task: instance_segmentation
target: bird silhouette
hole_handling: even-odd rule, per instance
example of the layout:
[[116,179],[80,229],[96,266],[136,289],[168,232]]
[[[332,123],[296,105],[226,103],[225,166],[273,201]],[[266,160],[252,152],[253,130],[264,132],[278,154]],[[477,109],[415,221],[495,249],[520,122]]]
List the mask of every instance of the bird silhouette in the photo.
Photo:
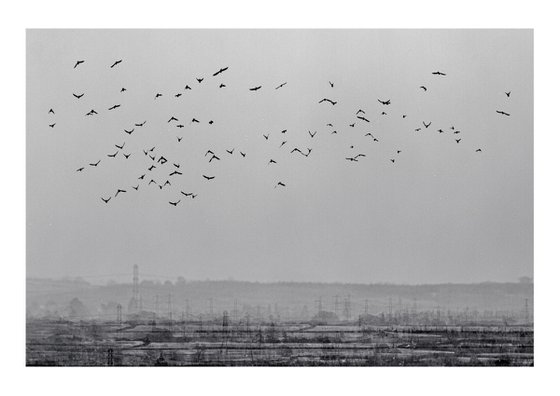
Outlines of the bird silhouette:
[[263,133],[263,137],[267,140],[269,139],[269,135],[271,134],[265,135]]
[[179,124],[175,126],[178,128],[184,128],[184,125],[183,124]]
[[181,193],[182,194],[186,196],[187,197],[191,196],[192,195],[194,194],[192,192],[188,193],[186,193],[182,191],[180,191]]
[[224,88],[227,86],[224,84],[222,82],[219,86],[219,88]]
[[461,140],[462,139],[455,139],[455,140],[458,144]]
[[510,116],[510,114],[500,110],[496,110],[497,113],[500,114],[507,116]]
[[279,85],[275,88],[276,90],[280,88],[281,88],[287,84],[287,82],[285,82]]
[[75,171],[80,172],[84,170],[84,167],[81,167],[79,168]]
[[242,157],[246,158],[244,157],[246,157],[246,153],[244,153],[240,151],[239,150],[240,154],[241,156],[242,154]]
[[424,86],[420,86],[420,89],[423,89],[426,93],[427,89],[425,86]]
[[182,175],[182,172],[176,171],[177,170],[173,171],[173,172],[169,174],[169,176],[180,175]]
[[424,121],[423,123],[424,127],[427,129],[432,123],[433,122],[429,122],[427,125]]
[[480,149],[476,149],[475,152],[481,152],[483,151],[479,148]]
[[153,184],[151,183],[157,184],[154,179],[151,179],[149,183],[147,184],[149,185]]
[[77,60],[73,68],[75,69],[76,67],[85,62],[85,60]]
[[180,168],[180,164],[177,164],[173,163],[173,164],[178,170]]
[[509,98],[511,94],[511,91],[507,92],[505,92],[506,96]]
[[201,82],[205,79],[203,78],[197,78],[195,79],[199,82],[197,83],[203,83]]
[[157,167],[155,165],[151,165],[148,169],[148,171],[151,171]]
[[355,123],[351,123],[353,124],[349,124],[350,127],[355,127]]
[[287,131],[287,129],[285,129],[280,132],[283,134],[285,134]]
[[182,96],[182,93],[178,93],[174,95],[177,99],[178,98]]
[[171,121],[178,121],[178,119],[173,116],[172,115],[168,121],[169,124]]
[[51,114],[55,114],[54,110],[51,108],[48,113]]
[[145,174],[141,175],[138,179],[143,180],[145,178]]
[[280,148],[286,144],[287,142],[288,141],[283,141],[279,147]]
[[86,116],[91,116],[95,114],[99,114],[93,109],[91,110],[89,111],[91,112],[86,113]]
[[127,154],[123,153],[123,156],[127,159],[131,156],[131,152],[130,154]]
[[169,180],[166,180],[165,184],[164,182],[164,186],[168,185],[171,186],[171,182],[170,184]]
[[192,88],[187,84],[184,89],[185,90],[192,90]]
[[416,132],[421,131],[421,128],[416,128],[415,130]]
[[212,120],[210,120],[209,123],[211,125],[215,122]]
[[290,153],[298,152],[303,155],[305,153],[301,152],[302,151],[298,148],[294,148]]
[[206,154],[205,152],[205,157],[209,154],[215,155],[214,154],[214,152],[210,150],[207,150]]
[[218,160],[219,162],[220,158],[215,155],[212,155],[212,156],[209,161],[209,163],[214,159]]
[[135,122],[135,126],[137,127],[141,127],[145,125],[144,124],[147,122],[145,120],[144,122],[136,124]]
[[400,150],[397,150],[396,153],[399,154],[403,151]]
[[402,116],[403,119],[406,118],[407,115],[405,114],[403,115]]
[[334,87],[334,82],[333,84],[330,80],[329,82],[329,86],[330,84],[331,88]]
[[324,99],[321,99],[318,103],[328,102],[332,104],[332,105],[336,105],[337,103],[337,101],[333,101],[333,100],[326,98],[322,98]]
[[102,197],[101,196],[101,200],[105,203],[107,204],[110,200],[112,198],[110,197],[106,199]]
[[115,158],[118,153],[118,151],[113,154],[109,154],[106,156],[110,157]]
[[155,161],[155,156],[148,155],[149,157],[149,159],[150,157],[152,161]]
[[195,118],[194,117],[191,121],[191,123],[195,122],[193,123],[200,123],[198,122],[200,121]]
[[49,124],[49,127],[54,128],[54,126],[57,124],[55,123],[51,124]]
[[312,134],[309,130],[308,132],[312,139],[313,138],[314,138],[317,133],[317,131],[316,131],[313,133]]
[[121,106],[120,104],[116,104],[114,105],[107,110],[113,110]]
[[157,97],[161,97],[164,96],[160,93],[156,93],[154,100],[155,99],[159,98]]
[[116,61],[109,67],[112,68],[121,63],[122,61],[122,59]]
[[126,88],[122,87],[120,91],[121,93],[126,91]]
[[262,88],[262,86],[256,86],[249,89],[251,91],[256,91]]
[[445,132],[441,129],[438,129],[439,134],[440,133],[444,133]]
[[391,159],[389,160],[393,163],[395,163],[395,159]]
[[232,155],[234,151],[234,149],[228,150],[226,148],[226,152]]
[[224,67],[226,68],[220,68],[220,70],[219,70],[213,74],[214,77],[222,73],[227,70],[228,70],[229,67]]
[[126,193],[126,190],[118,189],[115,195],[115,197],[120,193]]
[[383,111],[381,114],[382,115],[387,115],[387,113]]
[[379,99],[378,98],[378,102],[382,104],[383,105],[390,105],[391,103],[390,99],[385,101],[383,101]]
[[270,159],[268,163],[269,164],[273,163],[275,164],[278,162],[274,161],[276,160]]
[[369,124],[370,120],[362,116],[358,116],[357,118],[367,122],[368,122]]
[[286,186],[283,182],[279,181],[276,185],[275,188],[279,186],[286,187]]
[[179,201],[173,202],[169,201],[169,205],[170,204],[174,206],[177,206],[180,202],[182,200],[177,200]]
[[152,152],[155,150],[155,146],[153,147],[149,150],[147,151]]
[[134,127],[133,129],[129,131],[130,130],[124,129],[124,132],[130,135],[131,134],[134,132]]
[[99,164],[101,160],[99,160],[95,163],[91,163],[88,165],[93,166],[95,167],[99,165],[97,164]]
[[164,164],[167,162],[168,162],[166,158],[162,156],[161,155],[157,162],[163,165]]
[[365,136],[370,136],[373,140],[374,136],[370,133],[369,132],[364,135]]
[[73,96],[78,99],[79,99],[84,96],[84,93],[78,95],[73,93]]
[[446,76],[446,74],[439,71],[432,72],[433,75],[437,75]]
[[182,141],[182,137],[177,137],[177,141],[180,142]]
[[339,133],[335,130],[334,130],[330,133],[332,134],[336,134]]
[[138,191],[139,187],[139,185],[135,186],[132,186],[133,189],[137,191]]
[[209,181],[210,180],[214,179],[216,177],[214,176],[210,176],[202,175],[205,179]]
[[115,143],[115,147],[122,150],[124,148],[125,144],[125,143],[124,141],[122,145],[116,145]]
[[359,109],[356,113],[356,115],[359,115],[361,113],[365,115],[365,112],[361,109]]

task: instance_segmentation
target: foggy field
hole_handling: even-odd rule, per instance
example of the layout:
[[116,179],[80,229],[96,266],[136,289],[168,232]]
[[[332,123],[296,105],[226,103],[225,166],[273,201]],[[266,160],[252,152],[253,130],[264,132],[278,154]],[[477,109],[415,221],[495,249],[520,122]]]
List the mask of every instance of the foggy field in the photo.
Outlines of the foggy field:
[[323,326],[304,323],[218,324],[203,322],[167,322],[145,324],[85,321],[79,322],[43,320],[29,320],[27,326],[26,365],[31,366],[108,366],[152,366],[157,365],[180,366],[533,366],[533,328],[528,326],[363,326],[352,323]]

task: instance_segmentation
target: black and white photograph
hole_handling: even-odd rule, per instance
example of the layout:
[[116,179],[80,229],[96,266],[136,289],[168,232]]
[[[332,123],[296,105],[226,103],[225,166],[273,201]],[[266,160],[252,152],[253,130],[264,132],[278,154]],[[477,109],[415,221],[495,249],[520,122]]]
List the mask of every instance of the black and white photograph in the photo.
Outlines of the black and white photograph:
[[187,394],[252,396],[389,394],[394,395],[541,395],[554,389],[559,354],[557,305],[560,280],[558,159],[559,30],[554,6],[538,2],[409,0],[336,2],[307,0],[214,2],[100,0],[93,2],[25,0],[4,5],[2,28],[2,129],[1,230],[2,376],[4,393],[48,396],[118,394],[135,395]]
[[39,366],[533,366],[533,32],[529,30],[102,30],[32,30],[27,31],[27,188],[26,365]]

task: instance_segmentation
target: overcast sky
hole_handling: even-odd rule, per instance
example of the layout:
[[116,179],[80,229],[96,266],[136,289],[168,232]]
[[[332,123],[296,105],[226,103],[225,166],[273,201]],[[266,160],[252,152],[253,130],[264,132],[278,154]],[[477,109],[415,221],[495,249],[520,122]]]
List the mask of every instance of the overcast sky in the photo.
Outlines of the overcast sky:
[[[47,277],[80,276],[90,279],[130,278],[132,264],[139,264],[141,273],[173,278],[293,281],[429,283],[452,282],[510,281],[533,273],[533,31],[526,30],[31,30],[27,31],[27,276]],[[170,161],[148,172],[151,161],[141,150],[156,147],[153,153]],[[313,150],[308,157],[289,152],[295,147]],[[153,178],[158,183],[172,182],[162,189],[146,183]],[[344,160],[359,153],[366,154],[357,163]],[[181,175],[168,176],[175,168],[172,163],[180,164]],[[208,148],[221,158],[209,163]],[[355,118],[361,108],[370,123]],[[332,98],[338,104],[318,103],[321,98]],[[197,193],[196,199],[184,197],[180,191]],[[129,135],[123,131],[146,120]],[[215,77],[211,75],[226,65],[228,70]],[[382,106],[377,99],[392,100],[389,106]],[[127,191],[114,197],[118,187]],[[431,75],[438,69],[447,76]],[[380,141],[364,136],[368,131]],[[86,60],[74,69],[75,60]],[[216,176],[207,182],[201,175]],[[98,115],[85,116],[93,108]],[[287,186],[274,188],[279,180]],[[107,205],[100,200],[113,196]],[[166,122],[173,115],[180,121]],[[504,109],[510,117],[495,112]],[[117,158],[106,157],[118,150]],[[168,203],[181,199],[176,207]],[[72,93],[85,95],[77,100]],[[102,160],[97,167],[87,165]]]

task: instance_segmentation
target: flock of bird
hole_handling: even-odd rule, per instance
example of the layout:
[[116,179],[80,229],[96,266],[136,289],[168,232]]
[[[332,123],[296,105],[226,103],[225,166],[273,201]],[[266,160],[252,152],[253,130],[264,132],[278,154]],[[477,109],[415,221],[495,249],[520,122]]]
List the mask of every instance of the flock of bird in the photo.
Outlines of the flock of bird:
[[[156,146],[141,150],[148,162],[148,166],[139,175],[135,186],[129,187],[138,192],[142,183],[146,186],[153,185],[161,190],[172,186],[171,180],[183,176],[180,163],[167,160],[165,153],[158,152]],[[126,141],[113,145],[116,150],[105,155],[109,159],[115,159],[120,153],[127,161],[133,152],[125,153]],[[195,199],[199,193],[183,191],[179,189],[176,200],[168,201],[169,205],[176,207],[185,199]],[[357,123],[369,124],[371,122],[364,110],[359,109],[354,113],[355,120],[347,126],[355,128]],[[449,131],[454,137],[455,144],[460,144],[462,140],[460,136],[461,131],[452,126],[444,129],[440,128],[436,130],[440,135]],[[111,200],[129,191],[127,187],[119,187],[114,194],[101,196],[101,202],[108,205]],[[314,149],[294,147],[288,150],[290,154],[302,156],[308,158]],[[208,163],[222,161],[221,154],[209,149],[203,154]],[[149,120],[144,120],[140,122],[134,122],[133,127],[124,128],[125,136],[132,137],[136,129],[144,127]],[[167,176],[165,181],[161,180],[157,181],[153,174],[155,168],[166,169]],[[75,172],[82,172],[87,168],[97,168],[103,160],[98,159],[80,167]],[[325,105],[336,106],[340,101],[327,97],[318,100],[318,105]],[[178,118],[173,115],[166,122],[180,129],[186,127]],[[345,161],[356,162],[367,156],[363,152],[344,157]],[[389,109],[391,105],[391,99],[379,98],[377,100],[382,109]],[[433,121],[422,121],[422,125],[415,128],[413,132],[419,132],[423,129],[429,129]],[[371,132],[367,132],[363,137],[371,139],[372,143],[379,143],[380,139]],[[272,184],[275,188],[287,188],[287,182],[275,180]],[[208,182],[213,182],[217,176],[202,173],[201,177]],[[403,150],[398,149],[392,157],[387,159],[394,165],[397,161],[397,155],[401,154]],[[254,93],[264,88],[261,84],[247,88],[250,93]],[[211,77],[216,77],[227,71],[230,67],[221,67]],[[85,114],[86,118],[100,115],[94,108]],[[431,75],[441,78],[447,77],[446,73],[439,71],[434,71]],[[210,79],[204,77],[195,77],[196,84],[202,84]],[[313,141],[317,138],[317,131],[308,131],[309,139]],[[108,68],[114,69],[124,61],[120,59],[113,62]],[[225,154],[229,156],[235,155],[236,148],[225,149]],[[86,93],[71,93],[76,100],[81,100]],[[107,111],[114,111],[120,108],[122,104],[115,104],[107,108]],[[495,110],[498,115],[508,117],[512,114],[502,110]],[[325,125],[331,128],[330,135],[339,133],[330,122]],[[287,80],[274,87],[275,91],[283,88],[288,84]],[[74,70],[84,64],[86,60],[77,60],[74,65]],[[289,142],[284,137],[277,149],[282,149]],[[267,166],[278,164],[274,158],[269,158]],[[239,156],[244,159],[248,153],[237,149]],[[160,91],[154,95],[154,101],[164,96]],[[55,109],[50,108],[48,112],[50,116],[56,117]],[[193,117],[189,124],[199,124],[201,121]],[[285,129],[278,132],[283,138],[289,130]],[[424,92],[428,92],[428,87],[422,85],[418,87]],[[270,133],[262,135],[265,141],[269,141]],[[218,89],[226,88],[226,84],[219,82]],[[334,89],[335,83],[328,81],[330,88]],[[389,114],[385,111],[381,111],[380,115],[385,117]],[[183,137],[177,136],[177,144],[181,143]],[[504,93],[508,99],[512,95],[510,91]],[[188,83],[183,91],[192,90]],[[183,92],[172,95],[177,98],[182,96]],[[478,153],[482,152],[482,148],[477,148],[473,151]],[[128,90],[123,86],[119,91],[123,93]],[[47,125],[51,128],[55,128],[56,122]],[[214,120],[207,120],[208,125],[214,124]],[[406,118],[407,114],[402,114],[402,119]],[[352,144],[351,149],[355,148]]]

